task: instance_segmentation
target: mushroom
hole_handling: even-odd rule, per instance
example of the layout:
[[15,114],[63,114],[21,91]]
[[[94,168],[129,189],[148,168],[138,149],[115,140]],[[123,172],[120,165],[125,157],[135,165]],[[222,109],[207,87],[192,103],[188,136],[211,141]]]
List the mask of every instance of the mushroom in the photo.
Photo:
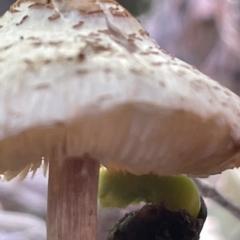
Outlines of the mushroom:
[[98,176],[100,163],[110,170],[119,170],[139,175],[151,173],[159,175],[171,175],[186,174],[194,176],[208,176],[239,165],[240,115],[240,100],[238,96],[201,73],[193,67],[173,57],[160,48],[135,19],[126,10],[113,0],[18,0],[0,20],[0,172],[8,180],[18,175],[23,179],[30,170],[34,173],[43,161],[46,169],[49,164],[49,174],[47,240],[83,239],[88,240],[95,239],[96,227]]

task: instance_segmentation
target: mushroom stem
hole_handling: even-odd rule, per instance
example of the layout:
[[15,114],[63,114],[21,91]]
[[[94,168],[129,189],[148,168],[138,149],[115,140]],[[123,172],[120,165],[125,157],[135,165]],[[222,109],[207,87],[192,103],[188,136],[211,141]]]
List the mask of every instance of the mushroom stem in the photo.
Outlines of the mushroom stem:
[[98,185],[99,163],[87,155],[83,157],[79,158],[68,158],[60,164],[57,159],[50,160],[49,173],[48,200],[47,231],[47,240],[65,240],[69,239],[80,240],[96,240],[97,222],[97,203]]

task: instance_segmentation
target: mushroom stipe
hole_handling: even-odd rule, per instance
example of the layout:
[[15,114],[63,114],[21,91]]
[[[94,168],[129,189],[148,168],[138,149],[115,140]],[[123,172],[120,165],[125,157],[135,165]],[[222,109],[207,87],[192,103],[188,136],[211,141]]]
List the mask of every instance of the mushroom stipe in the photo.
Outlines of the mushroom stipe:
[[82,239],[87,240],[91,240],[96,238],[96,234],[97,224],[96,220],[97,212],[97,203],[99,162],[93,159],[90,156],[86,155],[81,158],[71,158],[65,159],[60,165],[58,159],[53,157],[49,164],[48,206],[47,225],[47,239],[52,240],[73,240],[71,239],[80,240]]

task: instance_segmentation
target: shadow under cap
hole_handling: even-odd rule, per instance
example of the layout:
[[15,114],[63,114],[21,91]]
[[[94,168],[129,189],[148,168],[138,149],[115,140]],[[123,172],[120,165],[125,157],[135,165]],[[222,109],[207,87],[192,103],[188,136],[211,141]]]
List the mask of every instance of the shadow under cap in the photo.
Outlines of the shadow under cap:
[[205,176],[209,174],[217,173],[231,167],[232,161],[231,157],[235,155],[238,151],[238,147],[231,136],[229,126],[225,123],[217,125],[217,116],[206,120],[190,112],[180,111],[172,111],[143,103],[128,103],[103,111],[96,108],[94,113],[91,112],[80,115],[71,120],[69,119],[65,122],[57,122],[44,126],[35,127],[22,132],[15,136],[5,139],[0,142],[0,150],[2,157],[6,161],[1,161],[0,166],[4,173],[11,178],[11,174],[17,173],[21,171],[23,166],[29,166],[29,170],[35,166],[39,167],[43,155],[46,161],[51,161],[51,158],[58,156],[59,160],[74,156],[80,156],[88,153],[109,169],[127,171],[136,174],[144,174],[152,172],[161,175],[170,175],[183,173],[196,176]]

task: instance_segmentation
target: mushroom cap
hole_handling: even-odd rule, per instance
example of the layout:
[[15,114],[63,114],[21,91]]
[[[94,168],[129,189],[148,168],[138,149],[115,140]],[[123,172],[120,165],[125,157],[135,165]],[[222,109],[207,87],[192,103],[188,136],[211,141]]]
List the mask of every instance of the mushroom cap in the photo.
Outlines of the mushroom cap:
[[187,174],[194,176],[205,176],[218,173],[226,169],[239,166],[240,114],[240,100],[238,96],[201,73],[193,67],[173,57],[160,48],[148,35],[138,22],[129,13],[113,0],[78,1],[61,2],[56,0],[54,5],[43,0],[19,0],[0,19],[0,166],[0,172],[7,177],[12,177],[23,171],[24,175],[29,169],[34,170],[40,166],[43,158],[46,163],[57,156],[60,162],[67,158],[89,154],[107,168],[126,171],[136,174],[145,174],[150,172],[161,175]]

